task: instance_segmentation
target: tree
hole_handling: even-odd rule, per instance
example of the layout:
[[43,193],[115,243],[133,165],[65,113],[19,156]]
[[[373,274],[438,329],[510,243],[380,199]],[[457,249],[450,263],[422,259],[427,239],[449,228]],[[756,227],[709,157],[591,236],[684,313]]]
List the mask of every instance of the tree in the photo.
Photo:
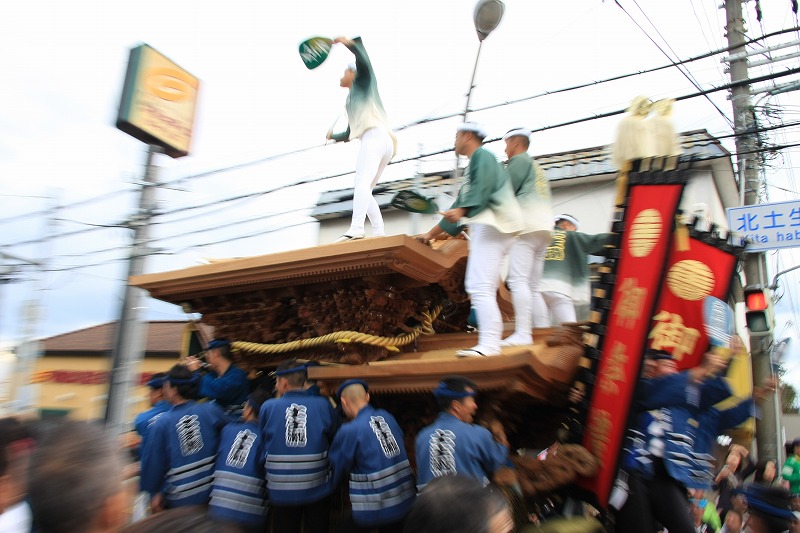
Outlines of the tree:
[[785,413],[797,414],[800,410],[798,406],[797,390],[790,384],[781,381],[780,388],[782,412]]

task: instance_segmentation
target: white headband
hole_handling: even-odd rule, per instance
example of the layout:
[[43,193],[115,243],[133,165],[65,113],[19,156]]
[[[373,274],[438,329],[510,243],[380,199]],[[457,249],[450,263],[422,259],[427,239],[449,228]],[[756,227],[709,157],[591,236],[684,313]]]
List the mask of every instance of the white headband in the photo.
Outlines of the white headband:
[[356,64],[354,63],[348,63],[346,70],[350,70],[355,72],[357,71]]
[[574,217],[570,215],[566,214],[560,214],[555,217],[554,222],[555,223],[556,223],[561,220],[565,220],[575,225],[577,230],[579,228],[579,224],[578,220]]
[[475,133],[479,137],[483,139],[487,136],[486,132],[480,124],[473,122],[464,122],[457,127],[457,131],[460,132],[465,131]]
[[503,140],[506,140],[512,137],[516,136],[520,136],[528,138],[530,137],[530,131],[526,129],[522,128],[516,128],[509,131],[503,136]]

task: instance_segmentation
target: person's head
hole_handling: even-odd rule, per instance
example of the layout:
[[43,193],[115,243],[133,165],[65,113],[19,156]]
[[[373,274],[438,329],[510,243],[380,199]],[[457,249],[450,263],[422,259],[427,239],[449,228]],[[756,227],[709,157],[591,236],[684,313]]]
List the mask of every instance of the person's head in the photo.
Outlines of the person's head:
[[206,361],[215,372],[224,371],[232,364],[231,345],[230,341],[221,337],[220,339],[215,339],[209,342],[206,349]]
[[465,122],[458,126],[455,141],[455,152],[459,155],[469,156],[482,145],[486,135],[485,131],[481,125],[473,122]]
[[257,421],[263,403],[270,398],[269,392],[261,388],[258,388],[249,395],[247,400],[243,409],[243,419],[246,421]]
[[344,88],[351,88],[355,79],[356,75],[356,65],[351,63],[347,67],[344,72],[340,80],[340,86]]
[[649,377],[661,377],[677,373],[678,369],[677,364],[673,357],[669,352],[662,350],[651,350],[648,354],[647,358],[653,361],[652,375]]
[[294,359],[288,359],[280,363],[275,371],[276,383],[276,396],[283,396],[287,391],[302,389],[306,380],[307,374],[307,368],[304,364]]
[[0,515],[7,508],[16,504],[23,500],[27,490],[27,472],[34,446],[33,432],[28,424],[14,418],[2,418],[0,422]]
[[505,501],[498,493],[482,486],[480,482],[470,477],[456,475],[437,478],[428,483],[416,500],[407,518],[403,531],[409,533],[507,533],[512,531],[514,526],[512,517]]
[[67,421],[55,428],[39,442],[31,460],[29,484],[29,501],[36,530],[42,533],[75,533],[115,531],[122,526],[125,514],[131,503],[122,481],[122,457],[116,440],[100,426],[85,422]]
[[579,228],[579,222],[577,218],[571,215],[567,214],[560,214],[555,217],[554,222],[556,227],[562,230],[567,231],[577,231]]
[[433,392],[440,409],[449,413],[464,422],[471,423],[474,419],[477,409],[477,405],[475,398],[477,391],[477,385],[472,381],[462,376],[457,375],[444,377],[440,382],[438,386]]
[[515,128],[506,133],[503,138],[505,142],[505,150],[506,156],[510,159],[515,156],[528,151],[530,144],[529,131],[522,128]]
[[771,487],[755,484],[751,484],[743,491],[748,503],[749,518],[748,523],[749,530],[753,533],[777,533],[786,531],[789,527],[790,522],[795,518],[790,506],[790,493],[782,487]]
[[790,504],[793,511],[800,511],[800,493],[794,493],[792,494],[791,495],[791,499]]
[[367,383],[361,380],[351,379],[342,383],[337,390],[337,395],[340,399],[342,410],[348,419],[354,419],[358,414],[369,402],[369,387]]
[[789,530],[789,533],[800,533],[800,512],[794,511],[794,513],[792,513],[796,516],[794,518],[791,522]]
[[725,515],[725,519],[724,524],[729,532],[738,532],[742,530],[743,524],[743,517],[741,513],[733,509],[729,509]]
[[792,453],[795,455],[800,456],[800,438],[796,438],[792,443]]
[[167,374],[163,372],[159,372],[152,375],[150,380],[147,383],[149,394],[149,401],[151,406],[153,406],[164,399],[163,388],[165,378]]
[[183,403],[189,400],[193,400],[197,398],[199,393],[199,376],[190,371],[186,366],[178,364],[172,367],[166,375],[163,389],[165,397],[170,403],[175,404]]
[[777,475],[777,469],[776,462],[771,459],[764,459],[766,460],[761,460],[757,463],[754,475],[754,480],[755,482],[768,485],[773,483]]
[[746,496],[742,493],[732,495],[731,500],[731,505],[732,509],[738,511],[743,517],[747,511],[748,506]]

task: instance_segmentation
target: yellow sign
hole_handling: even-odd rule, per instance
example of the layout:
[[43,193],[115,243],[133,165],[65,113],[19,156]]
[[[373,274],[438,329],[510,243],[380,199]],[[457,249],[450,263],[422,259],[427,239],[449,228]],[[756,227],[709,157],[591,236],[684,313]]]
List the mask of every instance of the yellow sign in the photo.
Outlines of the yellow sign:
[[146,143],[162,146],[166,154],[172,157],[180,157],[188,154],[192,135],[199,84],[199,80],[147,45],[142,45],[131,50],[130,58],[117,123],[118,128]]

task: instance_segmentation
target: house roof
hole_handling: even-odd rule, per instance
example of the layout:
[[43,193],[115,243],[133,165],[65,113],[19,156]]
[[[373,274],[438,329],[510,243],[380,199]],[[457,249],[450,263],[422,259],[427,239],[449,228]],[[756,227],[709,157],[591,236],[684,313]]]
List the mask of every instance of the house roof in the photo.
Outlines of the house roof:
[[[556,182],[564,180],[614,174],[619,170],[611,163],[611,146],[607,145],[577,150],[536,156],[535,160],[541,165],[549,181]],[[392,198],[398,191],[412,189],[419,190],[433,196],[442,192],[450,191],[455,180],[452,171],[430,173],[422,176],[381,183],[374,188],[373,194],[381,209],[393,209],[390,204]],[[696,161],[703,161],[724,158],[730,159],[730,153],[721,145],[720,141],[705,130],[693,130],[680,134],[684,158],[690,158]],[[352,211],[353,188],[322,192],[311,216],[318,220],[333,219],[348,216]]]
[[[113,347],[115,330],[118,322],[114,321],[41,339],[42,351],[45,356],[49,355],[66,354],[78,352],[86,354],[102,352],[107,353],[111,351]],[[155,321],[147,323],[147,336],[146,353],[170,354],[175,357],[182,352],[184,340],[184,334],[190,322],[184,321]],[[202,338],[207,339],[213,338],[213,328],[204,324],[196,324]]]

